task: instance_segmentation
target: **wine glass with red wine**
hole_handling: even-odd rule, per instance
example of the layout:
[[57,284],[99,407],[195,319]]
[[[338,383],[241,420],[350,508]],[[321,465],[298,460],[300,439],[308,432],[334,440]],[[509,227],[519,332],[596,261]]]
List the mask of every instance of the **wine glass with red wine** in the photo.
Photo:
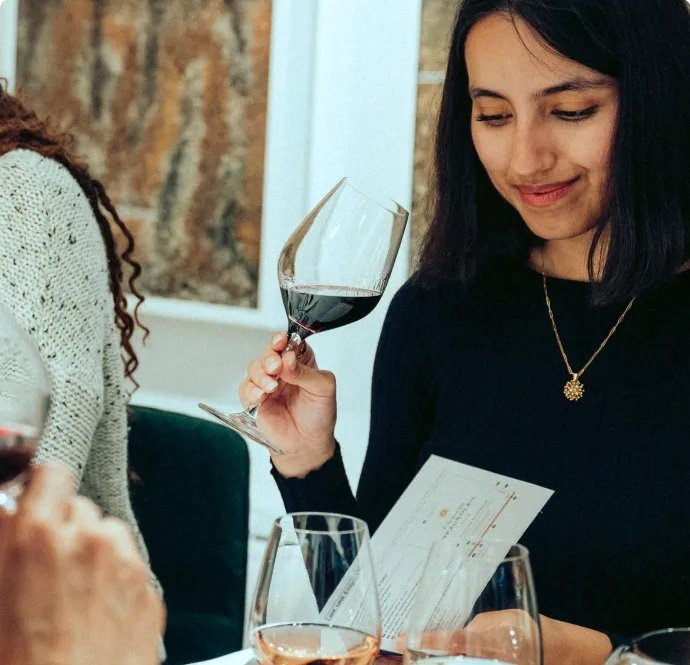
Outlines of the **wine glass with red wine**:
[[[285,243],[278,260],[278,281],[288,320],[288,345],[283,353],[291,350],[299,353],[305,339],[313,334],[337,328],[359,320],[371,312],[380,300],[389,279],[407,222],[408,212],[395,201],[376,198],[363,192],[359,185],[344,177],[310,212]],[[278,454],[283,452],[263,436],[256,423],[257,404],[252,404],[243,412],[227,415],[205,404],[199,404],[201,408],[210,413],[227,425]]]
[[261,567],[249,617],[249,636],[257,659],[263,665],[371,665],[378,654],[381,635],[380,609],[366,522],[353,517],[328,513],[292,513],[279,518],[274,522]]
[[4,306],[0,306],[0,508],[12,511],[16,508],[15,500],[19,493],[42,434],[50,403],[50,383],[40,355],[33,341]]

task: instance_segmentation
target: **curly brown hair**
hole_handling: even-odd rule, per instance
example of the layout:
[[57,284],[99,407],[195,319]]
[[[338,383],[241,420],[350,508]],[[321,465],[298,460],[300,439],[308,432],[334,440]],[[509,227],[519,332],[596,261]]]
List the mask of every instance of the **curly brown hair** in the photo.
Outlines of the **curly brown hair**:
[[[19,148],[31,150],[60,163],[70,172],[84,192],[92,208],[106,248],[109,276],[109,285],[114,299],[114,320],[120,332],[121,346],[125,354],[125,376],[138,385],[132,376],[139,363],[131,343],[132,335],[137,324],[148,335],[149,331],[138,319],[138,309],[145,298],[134,285],[141,272],[141,265],[133,258],[134,238],[120,217],[101,183],[90,176],[87,165],[70,151],[74,142],[73,135],[62,132],[53,126],[49,119],[41,119],[15,96],[8,94],[0,83],[0,156]],[[123,289],[123,260],[131,269],[127,284],[137,301],[132,314],[127,311],[127,302]],[[126,245],[120,254],[116,247],[116,242],[104,211],[105,210],[124,237]]]

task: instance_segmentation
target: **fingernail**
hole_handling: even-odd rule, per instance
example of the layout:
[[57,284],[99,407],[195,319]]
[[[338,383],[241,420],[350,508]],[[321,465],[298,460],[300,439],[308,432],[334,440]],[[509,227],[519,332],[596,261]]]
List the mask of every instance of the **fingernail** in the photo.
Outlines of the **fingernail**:
[[252,400],[256,402],[257,401],[261,399],[264,395],[264,391],[257,387],[251,390],[251,396]]
[[266,367],[268,371],[275,371],[279,368],[279,364],[280,364],[278,360],[274,358],[271,358],[266,361]]
[[265,391],[267,392],[271,392],[277,388],[278,384],[275,380],[271,379],[265,378],[262,381],[262,385]]
[[276,333],[272,338],[272,344],[274,345],[281,341],[281,340],[283,336],[281,333]]

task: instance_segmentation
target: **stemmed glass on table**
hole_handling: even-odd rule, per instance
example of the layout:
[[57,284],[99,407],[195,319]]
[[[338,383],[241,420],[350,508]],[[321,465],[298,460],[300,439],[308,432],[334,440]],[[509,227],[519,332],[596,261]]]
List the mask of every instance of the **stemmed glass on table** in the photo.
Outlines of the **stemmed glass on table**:
[[[395,201],[377,199],[367,194],[348,178],[343,178],[309,213],[282,248],[278,262],[278,279],[282,298],[288,319],[288,344],[284,353],[291,350],[299,353],[305,339],[311,335],[355,322],[370,313],[379,301],[388,282],[403,235],[409,213]],[[227,415],[205,404],[198,405],[230,427],[279,454],[281,450],[266,439],[257,427],[256,416],[259,404],[250,405],[245,411]]]
[[22,485],[43,431],[50,404],[50,383],[40,354],[32,339],[19,325],[13,316],[4,306],[0,305],[0,509],[12,511],[16,508],[15,500],[21,491]]
[[312,662],[327,665],[371,665],[378,654],[381,634],[380,612],[367,526],[362,520],[349,516],[326,513],[292,513],[277,519],[274,523],[262,564],[249,618],[249,631],[256,658],[264,665],[308,665]]
[[524,546],[487,542],[461,543],[444,540],[433,544],[424,568],[413,606],[406,641],[406,665],[542,665],[541,629],[528,553]]
[[690,626],[684,627],[671,628],[654,631],[635,638],[628,644],[622,645],[615,649],[606,661],[605,665],[690,665]]

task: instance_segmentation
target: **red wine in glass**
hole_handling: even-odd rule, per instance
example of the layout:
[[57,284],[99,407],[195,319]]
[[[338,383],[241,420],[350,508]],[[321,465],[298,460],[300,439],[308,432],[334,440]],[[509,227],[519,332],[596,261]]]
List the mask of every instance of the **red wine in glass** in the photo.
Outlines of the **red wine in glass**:
[[[312,209],[283,246],[278,261],[278,281],[288,320],[288,344],[285,350],[299,352],[306,337],[355,322],[369,314],[379,302],[388,281],[404,232],[409,213],[395,201],[375,198],[363,192],[362,188],[345,177]],[[282,453],[278,445],[267,440],[255,420],[259,404],[250,405],[244,412],[227,415],[205,404],[200,407],[227,425],[278,454]]]
[[22,481],[29,468],[34,454],[38,446],[39,438],[35,433],[26,429],[15,428],[7,429],[0,427],[0,489]]
[[35,342],[7,308],[0,304],[0,510],[13,511],[16,507],[16,499],[22,491],[23,483],[44,428],[50,407],[51,386],[47,371]]
[[295,285],[281,288],[281,295],[289,321],[295,326],[302,340],[308,335],[332,329],[355,322],[370,313],[381,299],[381,292],[369,289],[336,286],[314,285]]

